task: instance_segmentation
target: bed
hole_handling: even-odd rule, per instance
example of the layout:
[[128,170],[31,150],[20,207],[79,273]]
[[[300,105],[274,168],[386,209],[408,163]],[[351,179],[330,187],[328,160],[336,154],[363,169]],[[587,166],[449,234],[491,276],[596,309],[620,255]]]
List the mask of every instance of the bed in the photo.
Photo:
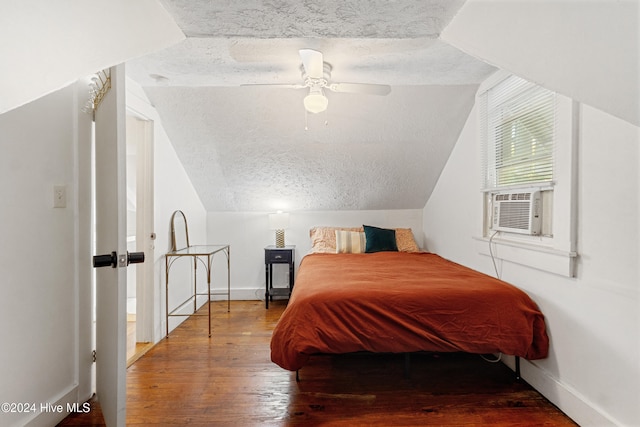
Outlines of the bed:
[[[324,226],[322,244],[329,242],[327,249],[318,249],[316,228],[310,230],[314,249],[302,259],[290,300],[273,332],[271,343],[271,360],[282,368],[298,372],[314,354],[340,354],[358,352],[389,353],[436,352],[501,353],[533,360],[547,357],[549,343],[543,315],[533,300],[523,291],[505,282],[447,260],[433,253],[421,252],[414,243],[402,246],[399,229],[394,230],[398,237],[395,250],[365,251],[369,236],[358,229],[338,229]],[[353,234],[348,246],[339,235],[344,232]],[[331,230],[337,237],[331,242]]]

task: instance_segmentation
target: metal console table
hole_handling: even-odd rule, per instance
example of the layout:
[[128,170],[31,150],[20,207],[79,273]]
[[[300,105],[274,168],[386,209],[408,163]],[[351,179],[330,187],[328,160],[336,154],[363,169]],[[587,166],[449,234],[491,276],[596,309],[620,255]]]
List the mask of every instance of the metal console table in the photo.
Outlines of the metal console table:
[[[230,312],[230,245],[226,244],[212,245],[197,245],[191,246],[189,243],[187,222],[182,211],[177,211],[172,215],[171,224],[172,250],[165,254],[165,281],[166,287],[165,291],[166,307],[166,337],[169,338],[169,318],[176,316],[188,317],[189,316],[208,316],[208,323],[209,337],[211,337],[211,297],[215,295],[227,295],[227,311]],[[169,281],[171,265],[181,257],[188,257],[192,258],[194,275],[192,294],[184,301],[171,310],[169,308]],[[227,287],[226,291],[212,291],[211,282],[212,263],[215,255],[221,253],[226,256],[227,266]],[[175,224],[178,215],[181,216],[185,226],[185,230],[186,247],[177,250]],[[206,270],[207,286],[207,292],[198,292],[197,285],[197,271],[198,263],[202,264]],[[197,296],[207,296],[208,314],[197,314]],[[193,300],[193,309],[192,313],[186,314],[179,314],[178,311],[186,307]]]

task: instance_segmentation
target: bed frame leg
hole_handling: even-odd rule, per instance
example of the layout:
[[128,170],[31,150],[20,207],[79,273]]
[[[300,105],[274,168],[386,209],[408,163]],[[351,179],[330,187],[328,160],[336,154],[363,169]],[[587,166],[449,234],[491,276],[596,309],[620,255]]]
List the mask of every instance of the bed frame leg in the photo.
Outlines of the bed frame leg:
[[404,376],[405,378],[409,378],[410,376],[411,361],[410,360],[410,353],[405,353],[404,358]]
[[520,361],[520,357],[519,356],[515,356],[515,368],[516,380],[519,381],[521,380]]
[[300,382],[299,371],[300,370],[296,370],[296,382]]

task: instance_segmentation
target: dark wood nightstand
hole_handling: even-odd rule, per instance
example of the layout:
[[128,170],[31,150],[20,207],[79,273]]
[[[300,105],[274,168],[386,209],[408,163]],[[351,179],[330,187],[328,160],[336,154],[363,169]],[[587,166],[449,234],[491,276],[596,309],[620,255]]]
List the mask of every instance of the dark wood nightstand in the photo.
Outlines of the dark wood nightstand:
[[[282,248],[278,248],[274,245],[271,245],[264,248],[265,252],[265,284],[265,305],[267,310],[269,307],[269,302],[273,296],[285,296],[289,298],[293,289],[294,283],[295,246],[286,246]],[[289,268],[289,287],[273,287],[273,264],[288,264]]]

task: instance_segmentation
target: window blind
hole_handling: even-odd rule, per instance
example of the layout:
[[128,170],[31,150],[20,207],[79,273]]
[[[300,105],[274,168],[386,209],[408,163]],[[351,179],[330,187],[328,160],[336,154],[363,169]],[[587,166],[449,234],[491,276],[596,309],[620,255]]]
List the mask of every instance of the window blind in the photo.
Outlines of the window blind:
[[531,184],[539,184],[551,182],[553,178],[555,127],[555,109],[556,100],[555,93],[515,76],[511,76],[480,95],[480,107],[483,181],[482,188],[488,190]]

